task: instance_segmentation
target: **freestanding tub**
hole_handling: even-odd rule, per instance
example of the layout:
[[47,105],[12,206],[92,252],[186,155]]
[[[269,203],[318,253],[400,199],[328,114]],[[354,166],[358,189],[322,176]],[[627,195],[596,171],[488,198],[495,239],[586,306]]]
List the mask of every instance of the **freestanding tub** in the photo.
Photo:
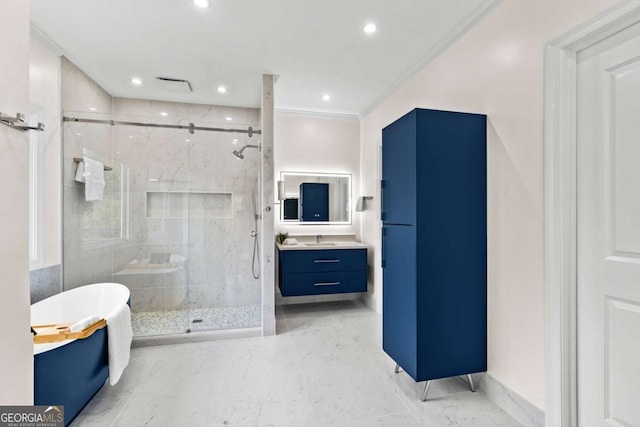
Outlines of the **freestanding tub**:
[[[65,426],[69,424],[100,389],[104,384],[109,375],[108,362],[107,327],[99,330],[86,339],[70,340],[48,344],[34,344],[34,400],[36,405],[64,405]],[[129,289],[122,284],[112,283],[98,283],[84,286],[55,295],[32,305],[31,310],[31,324],[35,325],[74,322],[93,315],[103,318],[119,305],[129,303],[130,295]]]

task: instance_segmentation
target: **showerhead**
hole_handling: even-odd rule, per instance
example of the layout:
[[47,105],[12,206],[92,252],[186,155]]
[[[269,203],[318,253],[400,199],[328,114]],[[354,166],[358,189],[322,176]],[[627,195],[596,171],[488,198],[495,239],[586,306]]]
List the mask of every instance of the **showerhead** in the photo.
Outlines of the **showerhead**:
[[239,150],[234,150],[233,153],[237,158],[241,160],[244,159],[243,151],[248,148],[254,148],[258,149],[260,148],[259,145],[254,145],[248,144],[244,146]]

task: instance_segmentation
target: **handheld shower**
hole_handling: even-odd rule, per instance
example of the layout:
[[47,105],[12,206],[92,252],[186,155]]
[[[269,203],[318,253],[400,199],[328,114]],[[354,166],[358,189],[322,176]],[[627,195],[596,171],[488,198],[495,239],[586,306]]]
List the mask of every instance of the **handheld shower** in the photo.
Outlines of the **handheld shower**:
[[244,157],[243,151],[248,148],[254,148],[258,149],[261,147],[258,145],[247,144],[244,146],[239,150],[234,150],[233,153],[237,158],[241,160],[245,158]]

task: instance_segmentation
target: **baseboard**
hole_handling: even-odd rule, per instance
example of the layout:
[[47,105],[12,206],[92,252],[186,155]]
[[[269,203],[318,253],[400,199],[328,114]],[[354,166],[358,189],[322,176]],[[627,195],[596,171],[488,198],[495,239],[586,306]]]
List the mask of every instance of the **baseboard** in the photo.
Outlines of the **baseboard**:
[[519,422],[525,427],[543,427],[545,424],[545,413],[533,404],[516,393],[494,378],[489,374],[474,374],[478,389],[486,395],[489,399]]
[[368,293],[364,295],[363,294],[362,299],[363,303],[370,309],[375,312],[377,312],[377,303],[376,298],[370,293]]

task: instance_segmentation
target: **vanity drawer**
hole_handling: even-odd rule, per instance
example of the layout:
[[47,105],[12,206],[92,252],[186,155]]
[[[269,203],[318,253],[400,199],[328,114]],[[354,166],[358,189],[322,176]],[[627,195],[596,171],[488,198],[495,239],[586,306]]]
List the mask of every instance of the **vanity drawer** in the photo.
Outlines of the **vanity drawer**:
[[280,251],[281,262],[280,264],[283,274],[296,273],[328,272],[337,271],[358,271],[367,269],[367,251],[364,247],[363,249],[346,249],[296,250]]
[[307,273],[295,274],[284,274],[280,283],[280,288],[282,296],[295,296],[346,293],[363,292],[367,292],[367,282],[366,271],[350,271],[346,272]]

